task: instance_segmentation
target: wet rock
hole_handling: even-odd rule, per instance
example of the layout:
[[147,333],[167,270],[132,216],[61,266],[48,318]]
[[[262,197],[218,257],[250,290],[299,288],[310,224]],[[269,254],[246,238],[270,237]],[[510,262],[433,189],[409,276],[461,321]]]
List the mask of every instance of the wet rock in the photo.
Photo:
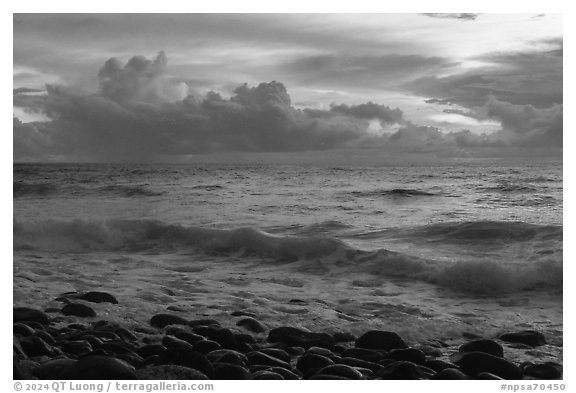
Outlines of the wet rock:
[[76,360],[65,358],[59,358],[50,360],[41,364],[32,370],[32,375],[41,380],[49,380],[62,379],[62,375],[66,372],[66,370],[76,363]]
[[252,375],[251,379],[256,380],[284,380],[283,376],[277,373],[272,372],[264,370],[260,370],[262,371],[258,371],[253,374]]
[[368,369],[372,371],[373,372],[377,372],[380,368],[381,370],[382,366],[376,363],[366,361],[350,357],[343,357],[345,358],[340,359],[337,363],[346,365],[357,368],[359,367]]
[[33,321],[45,325],[49,324],[49,317],[43,312],[39,310],[30,308],[23,307],[13,308],[13,322],[18,322]]
[[29,380],[33,379],[33,377],[29,369],[23,365],[19,362],[15,361],[13,361],[13,379],[16,380]]
[[209,360],[212,364],[220,363],[224,363],[235,364],[245,368],[248,363],[247,356],[242,353],[233,350],[225,349],[221,349],[210,352],[206,355]]
[[236,343],[256,344],[256,340],[253,336],[249,334],[239,333],[233,333]]
[[68,368],[62,375],[62,379],[79,380],[127,380],[136,379],[136,375],[134,367],[123,361],[110,356],[88,356],[82,358]]
[[504,357],[504,351],[502,346],[496,342],[492,340],[488,339],[479,339],[464,344],[459,347],[459,352],[483,352],[492,355],[500,357]]
[[118,304],[118,302],[116,298],[112,295],[108,293],[104,292],[95,291],[91,291],[83,294],[79,298],[86,301],[96,303],[105,303]]
[[424,366],[438,372],[448,368],[458,368],[458,366],[454,364],[442,360],[436,359],[430,359],[432,360],[427,360],[424,364]]
[[136,349],[136,353],[141,357],[145,359],[153,355],[158,355],[162,353],[162,352],[166,350],[166,346],[159,344],[149,344],[140,347]]
[[531,363],[525,364],[522,368],[525,375],[538,379],[560,379],[562,376],[562,368],[559,364],[551,362],[546,362],[535,364]]
[[277,358],[258,351],[254,351],[246,354],[248,361],[249,366],[256,365],[263,365],[275,367],[280,367],[289,369],[291,368],[289,364]]
[[305,374],[313,370],[317,370],[333,364],[335,363],[332,360],[324,356],[311,353],[309,353],[304,355],[297,360],[296,368],[301,372]]
[[282,342],[289,346],[299,346],[304,348],[308,348],[312,346],[329,347],[335,344],[335,341],[333,337],[324,333],[312,333],[291,327],[281,327],[270,330],[268,337],[268,342]]
[[500,336],[499,338],[504,341],[514,343],[519,343],[529,345],[533,347],[544,345],[547,343],[543,334],[539,332],[530,330],[525,330],[527,331],[523,331],[512,333],[507,333]]
[[47,343],[39,337],[35,336],[30,336],[28,337],[24,337],[20,340],[20,344],[22,349],[26,355],[30,357],[45,356],[53,357],[61,353],[58,349],[53,347]]
[[114,329],[114,333],[118,335],[122,340],[129,341],[136,341],[138,338],[134,333],[127,329],[122,327],[117,327],[119,328]]
[[188,321],[180,316],[169,314],[157,314],[152,317],[150,321],[150,325],[157,328],[163,328],[169,325],[188,325]]
[[162,345],[166,346],[166,348],[176,348],[176,347],[193,349],[193,345],[183,340],[181,340],[175,337],[169,336],[165,336],[162,340]]
[[505,379],[498,376],[491,373],[485,372],[480,372],[476,377],[476,379],[481,380],[503,380]]
[[192,368],[200,371],[209,378],[212,378],[214,373],[213,367],[204,354],[187,348],[168,348],[158,355],[157,364],[169,364],[182,366]]
[[271,367],[267,369],[268,371],[276,373],[282,375],[282,377],[286,380],[297,380],[301,379],[301,377],[295,373],[291,371],[284,368],[278,367]]
[[267,348],[263,348],[259,350],[259,351],[268,355],[276,358],[288,363],[290,362],[290,355],[285,351],[279,348],[276,348],[271,347]]
[[358,380],[364,379],[364,375],[354,368],[343,364],[337,364],[333,365],[330,365],[319,370],[317,375],[330,375],[340,377],[347,379]]
[[125,353],[116,355],[116,358],[120,359],[137,368],[141,367],[144,361],[144,359],[135,353],[133,352],[127,352]]
[[77,303],[71,303],[66,305],[62,309],[62,313],[67,316],[73,315],[71,316],[86,317],[96,317],[96,312],[90,307],[83,304]]
[[208,380],[209,378],[199,370],[178,365],[158,365],[139,369],[136,373],[137,379],[142,380]]
[[255,319],[250,317],[248,318],[244,318],[240,320],[235,324],[238,326],[243,327],[248,330],[255,333],[261,333],[266,331],[267,329],[264,325]]
[[408,361],[417,364],[424,365],[426,358],[423,352],[417,349],[413,348],[407,348],[405,349],[397,349],[390,351],[388,357],[391,359]]
[[193,320],[189,321],[189,326],[193,327],[202,326],[220,326],[219,322],[213,319],[200,319],[198,320]]
[[201,326],[194,327],[195,334],[196,333],[220,344],[224,348],[231,348],[235,343],[235,339],[233,333],[228,329],[217,326]]
[[285,348],[285,351],[289,354],[293,356],[299,356],[303,355],[306,351],[304,348],[296,346],[289,346]]
[[361,336],[356,340],[355,345],[358,349],[359,348],[378,350],[385,350],[400,349],[407,348],[407,345],[398,334],[394,332],[382,331],[378,331],[370,331],[366,333]]
[[193,345],[193,350],[199,352],[203,354],[206,354],[213,351],[221,349],[221,345],[217,342],[210,340],[203,340],[198,342]]
[[361,348],[351,348],[342,352],[341,355],[343,357],[349,357],[376,363],[382,360],[386,357],[383,353],[373,350]]
[[339,356],[335,354],[330,350],[326,348],[318,347],[311,347],[306,350],[307,355],[308,354],[315,354],[319,355],[324,356],[334,361],[338,360],[341,358]]
[[34,335],[35,331],[34,329],[27,325],[22,323],[14,323],[13,326],[13,334],[18,336],[25,337],[29,336]]
[[70,341],[66,342],[61,345],[61,349],[65,352],[72,355],[78,356],[82,356],[87,354],[92,351],[92,347],[88,341],[84,340],[79,340],[75,341]]
[[180,331],[180,332],[175,333],[174,336],[179,339],[183,340],[193,345],[198,342],[206,339],[203,336],[189,332],[184,331]]
[[455,368],[447,368],[435,374],[431,379],[436,380],[464,380],[468,379],[467,375]]
[[433,370],[429,370],[419,366],[414,363],[407,361],[396,361],[388,365],[377,371],[376,375],[386,380],[413,380],[430,379],[435,374]]
[[347,378],[335,375],[321,374],[316,374],[307,379],[312,380],[348,380],[351,378]]
[[218,380],[247,380],[251,378],[250,372],[244,367],[237,364],[225,363],[220,363],[214,366],[214,378]]
[[486,372],[494,374],[505,379],[522,379],[523,375],[522,371],[519,367],[508,361],[502,358],[481,352],[468,352],[464,353],[461,353],[452,361],[459,366],[461,370],[472,377],[476,377],[480,372]]

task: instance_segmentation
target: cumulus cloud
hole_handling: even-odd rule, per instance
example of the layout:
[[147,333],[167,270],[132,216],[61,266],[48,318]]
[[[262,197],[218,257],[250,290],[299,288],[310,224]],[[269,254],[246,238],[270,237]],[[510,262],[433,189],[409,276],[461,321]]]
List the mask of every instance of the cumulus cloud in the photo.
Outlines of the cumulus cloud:
[[[291,152],[348,148],[376,148],[388,153],[428,153],[445,156],[459,156],[473,154],[473,149],[524,146],[562,147],[562,106],[541,109],[530,105],[518,105],[492,98],[474,112],[481,119],[494,119],[502,123],[502,130],[494,134],[478,136],[465,131],[447,134],[436,128],[413,124],[405,119],[402,110],[373,102],[351,105],[334,103],[327,109],[295,108],[284,84],[276,81],[251,86],[247,84],[237,86],[229,97],[213,91],[203,95],[188,91],[179,98],[180,82],[166,76],[167,58],[163,52],[151,60],[137,55],[124,64],[115,59],[108,60],[99,72],[99,93],[90,94],[62,86],[48,85],[44,93],[22,89],[14,89],[14,105],[28,111],[46,116],[51,120],[26,123],[14,118],[14,160],[120,161],[148,161],[175,160],[192,154],[235,151],[252,152]],[[389,131],[379,134],[369,132],[375,121]]]

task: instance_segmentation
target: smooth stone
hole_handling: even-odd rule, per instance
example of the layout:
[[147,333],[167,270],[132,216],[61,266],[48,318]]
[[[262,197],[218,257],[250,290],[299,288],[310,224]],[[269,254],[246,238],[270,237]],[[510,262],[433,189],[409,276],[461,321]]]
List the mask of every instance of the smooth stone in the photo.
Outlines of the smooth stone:
[[382,366],[376,363],[350,357],[345,357],[341,359],[340,359],[337,363],[346,365],[357,368],[359,367],[368,369],[372,371],[373,372],[377,372],[380,368],[381,370]]
[[159,365],[143,368],[136,371],[137,379],[142,380],[207,380],[209,379],[205,374],[198,370],[184,366],[168,364],[170,365]]
[[312,353],[308,354],[308,353],[299,358],[296,364],[296,368],[301,372],[305,374],[313,370],[317,370],[333,364],[335,363],[332,360],[324,356]]
[[175,333],[174,336],[179,339],[183,340],[193,345],[200,341],[206,340],[203,336],[189,332],[184,331],[180,331]]
[[219,380],[247,380],[251,378],[251,374],[246,368],[241,366],[237,364],[225,363],[219,363],[214,366],[214,379]]
[[502,346],[498,343],[493,340],[487,339],[482,339],[478,340],[474,340],[464,344],[459,347],[459,352],[483,352],[492,355],[500,357],[504,357],[504,350]]
[[307,379],[312,380],[350,380],[350,378],[347,378],[335,375],[321,374],[316,374]]
[[240,311],[235,311],[230,314],[232,316],[238,317],[243,316],[254,318],[256,318],[257,315],[254,313],[246,311],[238,310]]
[[281,327],[270,330],[267,340],[270,342],[282,342],[289,346],[299,346],[304,348],[308,348],[313,346],[326,347],[332,347],[335,343],[334,338],[330,335],[323,333],[312,333],[291,327]]
[[108,293],[104,292],[95,291],[91,291],[83,294],[79,298],[86,301],[96,303],[105,303],[118,304],[118,302],[116,298],[112,295]]
[[50,360],[39,365],[32,370],[32,375],[41,380],[50,380],[60,379],[67,369],[77,362],[77,360],[66,358],[58,358]]
[[435,374],[431,379],[434,380],[464,380],[468,379],[467,375],[455,368],[447,368]]
[[458,358],[455,358],[454,363],[458,365],[462,371],[472,377],[476,377],[480,372],[486,372],[494,374],[502,378],[514,380],[522,379],[523,375],[522,371],[519,367],[508,361],[502,358],[482,352],[466,352],[464,353],[460,353]]
[[417,364],[422,365],[426,362],[426,357],[424,353],[418,349],[412,348],[407,348],[405,349],[397,349],[390,351],[388,357],[391,359],[408,361]]
[[161,329],[169,325],[188,325],[188,321],[180,316],[169,314],[156,314],[151,318],[150,323],[151,326]]
[[166,308],[168,311],[181,312],[186,312],[187,310],[181,307],[173,305],[171,305]]
[[282,375],[285,380],[298,380],[302,378],[297,374],[291,371],[284,368],[278,367],[271,367],[267,369],[268,371],[276,373]]
[[546,363],[530,364],[525,365],[522,369],[525,375],[539,379],[560,379],[562,376],[562,367],[558,364],[550,362],[544,362]]
[[499,338],[504,341],[514,343],[519,343],[529,345],[533,347],[544,345],[547,343],[543,334],[536,331],[528,330],[524,331],[502,334]]
[[359,380],[364,379],[363,374],[354,368],[343,364],[333,364],[335,365],[330,365],[321,369],[317,373],[317,375],[331,375],[346,378],[346,379]]
[[448,368],[458,368],[458,366],[454,364],[442,360],[436,359],[430,359],[432,360],[427,360],[424,364],[424,366],[438,372]]
[[481,380],[503,380],[505,379],[498,376],[488,372],[480,372],[476,377],[476,379]]
[[221,363],[225,363],[234,364],[238,365],[242,367],[246,367],[248,363],[247,357],[242,353],[233,350],[225,349],[218,349],[210,352],[206,355],[208,359],[212,364]]
[[348,332],[338,332],[333,334],[333,337],[336,342],[352,342],[356,340],[357,338],[356,336]]
[[140,356],[145,359],[153,355],[158,355],[162,353],[162,352],[166,350],[166,346],[159,344],[148,344],[137,348],[135,352]]
[[261,352],[255,351],[246,354],[248,361],[249,366],[256,365],[263,365],[275,367],[280,367],[290,369],[290,365],[288,363],[281,360],[277,358]]
[[56,345],[56,342],[52,335],[47,332],[48,331],[40,330],[36,330],[34,336],[38,337],[42,339],[47,343],[50,345]]
[[264,325],[255,319],[253,318],[247,317],[249,318],[244,318],[240,320],[236,323],[236,325],[244,328],[254,333],[261,333],[266,331],[267,329]]
[[87,356],[82,358],[68,368],[62,375],[62,379],[79,380],[101,380],[105,379],[112,380],[127,380],[136,379],[136,375],[134,367],[123,361],[110,356]]
[[13,356],[20,359],[25,359],[28,357],[22,348],[19,337],[13,335]]
[[256,344],[256,340],[252,335],[243,333],[233,333],[236,343]]
[[220,326],[219,322],[213,319],[200,319],[198,320],[193,320],[189,321],[189,326],[193,327],[202,326]]
[[109,352],[117,354],[121,354],[135,351],[136,347],[129,343],[118,340],[110,341],[102,343],[99,348]]
[[323,356],[328,358],[334,361],[336,361],[340,359],[340,357],[332,352],[332,351],[326,348],[316,347],[311,347],[306,350],[307,355],[308,354],[315,354]]
[[299,356],[303,355],[306,351],[303,347],[295,346],[287,346],[285,349],[285,350],[289,355],[294,356]]
[[270,347],[266,348],[263,348],[258,351],[268,355],[274,357],[287,363],[289,363],[291,358],[289,354],[285,351],[283,349],[277,348]]
[[394,332],[373,330],[366,333],[361,336],[356,340],[355,345],[357,348],[361,348],[379,350],[387,350],[408,348],[407,344],[403,340],[398,334]]
[[31,336],[34,335],[35,331],[34,329],[27,325],[23,323],[14,323],[13,326],[13,334],[18,336],[25,337]]
[[90,317],[96,317],[96,312],[90,307],[83,304],[77,303],[72,303],[65,305],[62,309],[62,313],[67,316]]
[[268,371],[266,370],[262,370],[254,373],[251,377],[252,380],[284,380],[283,376],[277,373]]
[[116,334],[122,339],[126,341],[136,341],[139,339],[138,338],[134,333],[127,329],[122,327],[119,327],[113,331]]
[[396,361],[388,365],[377,371],[376,375],[386,380],[413,380],[430,379],[435,374],[433,370],[428,370],[408,361]]
[[220,344],[218,342],[210,340],[203,340],[198,342],[193,345],[193,350],[199,352],[203,354],[207,354],[208,353],[222,348]]
[[18,362],[14,360],[13,363],[13,379],[16,380],[31,380],[34,378],[33,377],[29,369],[19,362]]
[[61,349],[66,353],[79,356],[84,355],[92,351],[91,345],[88,341],[84,340],[79,340],[75,341],[70,341],[66,342],[61,345]]
[[23,337],[20,341],[21,348],[28,357],[47,356],[52,357],[62,353],[61,351],[45,342],[42,338],[35,336],[31,336],[27,337]]
[[349,357],[361,360],[363,360],[375,363],[379,362],[381,360],[385,359],[386,356],[382,353],[374,350],[359,348],[349,348],[341,353],[341,357]]
[[228,329],[217,326],[205,326],[201,325],[194,328],[195,333],[205,337],[211,340],[219,343],[222,347],[227,348],[232,347],[235,343],[235,339],[233,333]]
[[13,322],[18,322],[33,321],[39,323],[43,325],[48,325],[50,321],[48,316],[43,312],[39,310],[30,308],[23,307],[13,308]]
[[176,347],[193,349],[193,345],[183,340],[173,337],[169,336],[165,336],[162,340],[162,345],[166,346],[168,348],[174,348]]
[[212,378],[214,373],[213,367],[205,355],[192,349],[182,348],[168,348],[158,355],[157,364],[172,364],[192,368],[198,370],[204,374],[209,378]]
[[137,368],[141,367],[144,361],[144,359],[135,353],[133,352],[128,352],[122,354],[116,355],[117,358],[124,361],[133,366]]

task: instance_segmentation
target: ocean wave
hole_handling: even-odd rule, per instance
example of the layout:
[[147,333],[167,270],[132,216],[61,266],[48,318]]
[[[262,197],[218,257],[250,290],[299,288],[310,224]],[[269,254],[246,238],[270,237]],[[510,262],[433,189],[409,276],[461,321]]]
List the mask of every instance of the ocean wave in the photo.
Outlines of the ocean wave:
[[162,192],[156,191],[149,189],[142,185],[108,185],[100,188],[100,191],[106,193],[114,194],[128,197],[149,196],[159,196],[165,194]]
[[50,195],[56,193],[58,189],[57,185],[48,182],[40,183],[28,183],[21,181],[13,182],[13,197],[36,196],[45,196]]
[[354,191],[349,193],[352,195],[358,197],[406,197],[429,196],[435,196],[439,194],[416,189],[394,188],[396,189],[383,189],[360,191]]
[[527,185],[519,184],[504,182],[505,183],[500,183],[494,186],[483,187],[479,187],[478,190],[491,192],[512,193],[528,193],[537,191],[537,188]]
[[[552,258],[522,263],[509,263],[505,260],[440,261],[426,259],[384,249],[369,251],[354,248],[335,238],[324,236],[282,236],[269,234],[254,228],[222,229],[210,229],[169,224],[152,220],[121,220],[95,221],[75,220],[71,221],[47,221],[32,223],[14,222],[14,249],[56,252],[92,252],[187,251],[195,250],[213,255],[234,255],[240,258],[256,256],[266,258],[282,266],[288,262],[294,269],[309,272],[312,265],[319,272],[335,274],[339,273],[352,277],[356,274],[370,274],[382,277],[423,281],[456,291],[477,295],[496,295],[507,292],[538,289],[562,290],[563,276],[562,260]],[[461,234],[471,233],[462,223]],[[322,264],[322,269],[317,269],[318,263]],[[518,225],[511,223],[510,229]]]

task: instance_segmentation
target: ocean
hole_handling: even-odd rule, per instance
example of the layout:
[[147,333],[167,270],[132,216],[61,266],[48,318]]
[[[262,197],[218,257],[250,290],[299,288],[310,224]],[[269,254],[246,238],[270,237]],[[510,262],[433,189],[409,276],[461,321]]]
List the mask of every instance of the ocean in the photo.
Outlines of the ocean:
[[49,307],[60,294],[71,291],[104,290],[118,297],[120,305],[97,304],[99,315],[136,324],[146,323],[152,313],[166,311],[167,307],[201,317],[230,318],[231,311],[242,310],[257,314],[260,321],[272,327],[289,325],[317,331],[358,333],[374,328],[394,330],[413,342],[440,340],[456,342],[463,337],[492,337],[509,330],[532,329],[544,332],[551,344],[535,358],[561,360],[563,272],[562,163],[510,164],[463,163],[458,165],[396,166],[356,166],[192,164],[13,164],[14,222],[14,305]]

